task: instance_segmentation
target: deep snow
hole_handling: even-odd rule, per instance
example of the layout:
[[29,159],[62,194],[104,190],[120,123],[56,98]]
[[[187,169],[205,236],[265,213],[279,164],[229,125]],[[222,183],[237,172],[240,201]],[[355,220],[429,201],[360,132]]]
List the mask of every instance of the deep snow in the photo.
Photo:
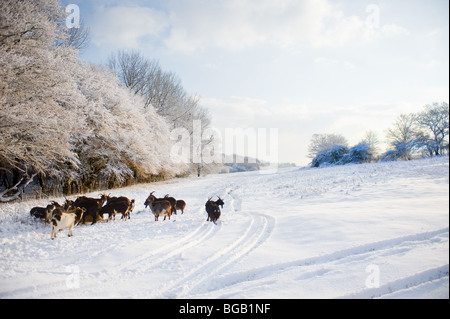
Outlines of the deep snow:
[[[123,195],[136,199],[136,207],[130,221],[115,221],[75,227],[73,237],[67,237],[67,230],[61,232],[55,240],[50,240],[51,228],[31,219],[28,211],[35,206],[46,206],[48,199],[0,205],[0,298],[449,298],[449,157],[412,161],[340,166],[319,169],[303,168],[280,169],[276,174],[241,173],[182,179],[130,187],[111,191],[112,195]],[[153,215],[142,204],[152,190],[160,197],[168,193],[187,202],[185,214],[173,216],[171,221],[154,221]],[[209,196],[220,195],[226,202],[218,225],[207,222],[204,204]]]

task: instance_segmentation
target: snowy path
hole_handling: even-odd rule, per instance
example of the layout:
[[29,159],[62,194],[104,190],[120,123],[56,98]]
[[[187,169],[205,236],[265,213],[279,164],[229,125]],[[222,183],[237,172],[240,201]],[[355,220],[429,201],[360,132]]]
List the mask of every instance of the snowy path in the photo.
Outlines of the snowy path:
[[[175,180],[126,188],[110,192],[136,199],[137,204],[131,220],[79,226],[74,229],[74,237],[68,238],[66,230],[50,241],[50,228],[30,220],[28,216],[30,208],[37,205],[46,205],[46,200],[0,206],[0,298],[449,298],[449,168],[448,157],[407,162],[370,164],[320,169],[283,169],[276,174],[244,173]],[[173,216],[171,221],[156,221],[142,203],[153,189],[159,197],[168,193],[187,202],[185,214]],[[217,226],[207,221],[204,205],[207,198],[220,195],[226,203]]]

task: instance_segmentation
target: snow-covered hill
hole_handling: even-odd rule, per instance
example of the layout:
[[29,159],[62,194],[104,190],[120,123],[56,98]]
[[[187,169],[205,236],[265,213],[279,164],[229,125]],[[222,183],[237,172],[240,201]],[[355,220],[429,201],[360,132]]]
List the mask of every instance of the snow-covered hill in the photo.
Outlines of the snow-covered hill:
[[[341,298],[449,298],[449,157],[413,161],[341,166],[318,169],[281,168],[275,175],[254,172],[181,179],[114,190],[112,194],[135,198],[137,204],[130,220],[79,226],[74,229],[74,236],[69,238],[65,230],[54,240],[50,240],[51,228],[29,218],[29,210],[34,206],[47,204],[46,200],[0,205],[0,298]],[[168,193],[187,202],[185,214],[172,217],[171,221],[155,221],[149,210],[144,208],[144,201],[152,190],[158,197]],[[207,221],[204,206],[207,197],[220,195],[226,201],[220,221],[215,225]]]

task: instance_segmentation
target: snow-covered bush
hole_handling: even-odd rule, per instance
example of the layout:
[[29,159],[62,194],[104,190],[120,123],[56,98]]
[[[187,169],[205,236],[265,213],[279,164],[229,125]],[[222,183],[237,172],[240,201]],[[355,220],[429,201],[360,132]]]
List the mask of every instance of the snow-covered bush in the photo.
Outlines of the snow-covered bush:
[[373,156],[371,148],[367,143],[363,142],[354,146],[349,149],[347,154],[345,154],[341,160],[342,164],[354,163],[358,164],[361,163],[370,162],[373,158]]
[[383,154],[381,155],[380,160],[385,161],[408,160],[412,158],[411,154],[412,150],[416,148],[417,142],[416,140],[411,140],[406,143],[400,141],[396,141],[392,143],[393,149],[387,151]]
[[396,161],[398,157],[396,151],[392,150],[388,150],[380,156],[380,160],[384,162],[391,161]]
[[352,163],[357,164],[361,163],[370,162],[373,158],[371,147],[366,143],[362,142],[350,148],[343,145],[335,145],[328,149],[319,152],[316,157],[313,158],[311,165],[314,167],[326,166],[331,165],[343,165]]
[[314,167],[318,167],[326,165],[338,164],[348,152],[348,148],[346,146],[342,145],[334,145],[330,148],[325,150],[320,151],[313,159],[312,162],[312,166]]

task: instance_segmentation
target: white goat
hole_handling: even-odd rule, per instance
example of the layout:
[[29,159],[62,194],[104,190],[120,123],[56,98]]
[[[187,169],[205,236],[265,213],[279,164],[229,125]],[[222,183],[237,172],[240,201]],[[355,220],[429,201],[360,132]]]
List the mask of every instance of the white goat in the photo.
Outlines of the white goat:
[[73,227],[77,225],[81,221],[83,214],[86,210],[85,208],[80,208],[78,207],[74,210],[63,212],[58,212],[54,214],[51,220],[52,226],[52,230],[51,237],[52,241],[56,236],[56,232],[60,231],[66,228],[69,228],[68,236],[70,237],[74,234],[72,234]]

